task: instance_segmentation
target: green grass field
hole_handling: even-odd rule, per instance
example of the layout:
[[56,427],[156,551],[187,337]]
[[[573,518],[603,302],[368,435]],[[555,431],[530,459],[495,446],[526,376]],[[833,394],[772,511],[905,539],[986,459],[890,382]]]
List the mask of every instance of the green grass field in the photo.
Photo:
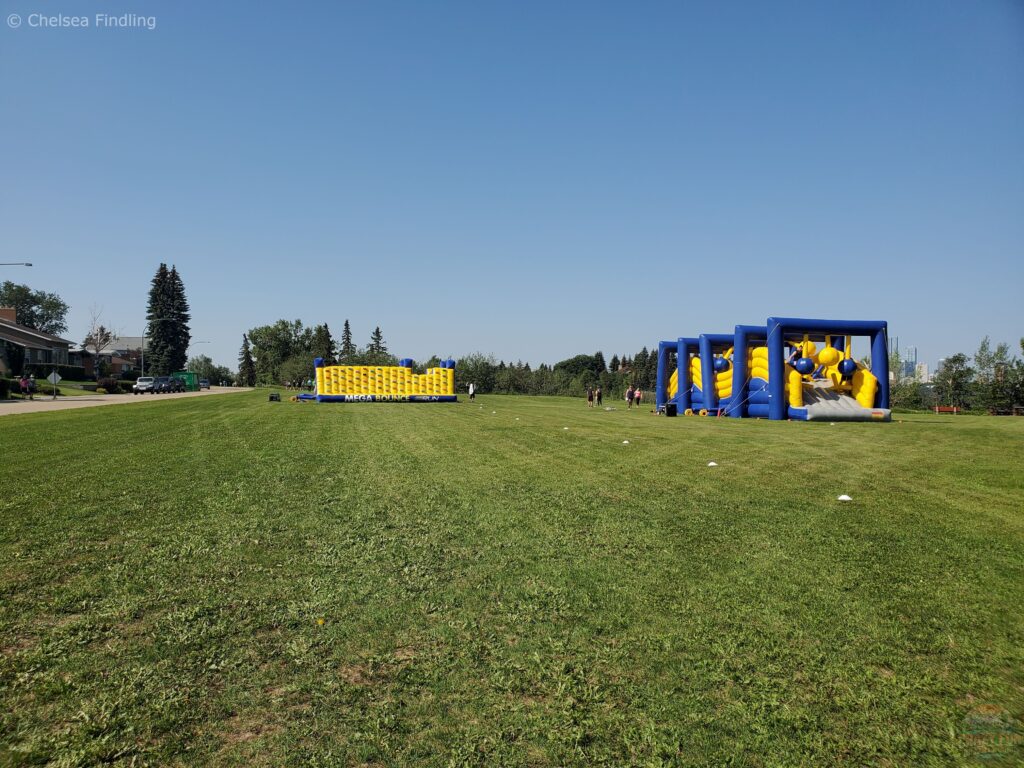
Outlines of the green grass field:
[[891,424],[818,424],[655,417],[648,412],[588,410],[580,399],[489,397],[453,405],[267,403],[265,391],[1,418],[4,450],[0,486],[0,765],[495,765],[870,766],[1018,765],[1024,753],[1024,634],[1024,419],[912,415]]

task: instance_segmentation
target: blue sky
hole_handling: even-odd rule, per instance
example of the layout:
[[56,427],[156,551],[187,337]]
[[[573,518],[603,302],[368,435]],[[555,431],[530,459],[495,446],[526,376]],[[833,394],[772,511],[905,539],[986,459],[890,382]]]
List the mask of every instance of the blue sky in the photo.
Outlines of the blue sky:
[[[22,26],[0,28],[0,261],[32,261],[33,269],[0,267],[0,277],[58,293],[72,305],[70,337],[81,341],[94,306],[123,336],[142,333],[148,284],[160,261],[177,264],[192,304],[195,352],[234,368],[244,330],[282,318],[326,322],[338,334],[346,317],[362,345],[379,324],[393,353],[419,358],[481,351],[537,363],[601,349],[608,357],[682,335],[724,331],[774,315],[878,319],[930,364],[951,352],[974,350],[983,335],[1015,343],[1024,329],[1024,5],[1014,0],[978,2],[381,2],[219,3],[124,0],[2,0],[3,19],[18,13]],[[97,12],[154,16],[157,28],[96,28]],[[86,15],[90,28],[32,27],[30,15]]]

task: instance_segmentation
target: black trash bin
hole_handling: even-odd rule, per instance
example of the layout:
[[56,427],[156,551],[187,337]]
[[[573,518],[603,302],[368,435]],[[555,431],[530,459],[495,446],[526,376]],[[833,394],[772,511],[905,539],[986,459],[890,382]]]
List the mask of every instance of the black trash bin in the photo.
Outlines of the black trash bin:
[[677,403],[667,403],[665,406],[665,415],[668,417],[677,417]]

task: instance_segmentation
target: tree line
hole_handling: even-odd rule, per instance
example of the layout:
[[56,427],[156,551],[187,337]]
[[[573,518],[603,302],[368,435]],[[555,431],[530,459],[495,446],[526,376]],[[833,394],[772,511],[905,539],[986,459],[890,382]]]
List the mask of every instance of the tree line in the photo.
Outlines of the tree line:
[[458,360],[456,364],[456,383],[462,389],[472,381],[480,393],[542,395],[582,396],[588,388],[601,387],[604,396],[612,399],[622,397],[629,385],[653,392],[657,370],[657,352],[645,348],[631,356],[614,354],[608,364],[601,350],[589,355],[583,353],[551,365],[543,363],[534,368],[529,363],[497,361],[493,356],[475,353]]
[[284,385],[307,381],[315,377],[313,362],[314,358],[322,358],[327,365],[397,365],[398,360],[389,352],[380,327],[375,327],[368,344],[361,347],[355,344],[349,321],[345,320],[340,340],[334,338],[327,323],[308,327],[299,319],[291,321],[282,319],[272,324],[253,328],[244,334],[238,360],[239,366],[237,381],[241,386],[268,385]]
[[[894,408],[930,408],[935,405],[950,406],[982,412],[1011,412],[1014,406],[1024,405],[1024,359],[1015,355],[1008,344],[1001,343],[994,346],[986,335],[973,355],[958,353],[947,357],[931,383],[923,383],[915,377],[897,377],[891,384],[891,402]],[[898,356],[893,355],[891,371],[900,371]],[[1019,342],[1020,353],[1024,356],[1024,337]]]
[[[613,355],[609,364],[600,350],[592,355],[581,354],[551,365],[545,364],[532,368],[529,363],[500,361],[489,355],[475,352],[456,361],[455,375],[460,390],[472,382],[480,393],[580,396],[590,387],[601,387],[608,397],[622,396],[629,384],[647,390],[653,390],[657,368],[657,352],[644,349],[633,355]],[[397,365],[398,359],[390,353],[380,327],[375,327],[366,346],[358,346],[354,343],[350,323],[345,320],[340,339],[335,339],[326,323],[309,327],[299,319],[290,321],[282,319],[272,324],[252,328],[244,334],[239,355],[238,383],[244,386],[293,384],[315,378],[313,360],[319,356],[329,365]],[[441,359],[435,356],[423,361],[414,361],[413,368],[420,373],[439,364]]]

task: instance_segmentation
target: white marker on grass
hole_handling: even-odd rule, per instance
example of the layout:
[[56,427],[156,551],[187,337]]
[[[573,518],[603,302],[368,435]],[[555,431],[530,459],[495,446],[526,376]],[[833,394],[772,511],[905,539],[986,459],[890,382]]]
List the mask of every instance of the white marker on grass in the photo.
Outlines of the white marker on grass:
[[717,467],[718,465],[716,462],[712,461],[707,464],[708,467]]
[[853,500],[852,499],[849,495],[843,494],[839,496],[838,495],[837,500],[844,502],[848,502]]

